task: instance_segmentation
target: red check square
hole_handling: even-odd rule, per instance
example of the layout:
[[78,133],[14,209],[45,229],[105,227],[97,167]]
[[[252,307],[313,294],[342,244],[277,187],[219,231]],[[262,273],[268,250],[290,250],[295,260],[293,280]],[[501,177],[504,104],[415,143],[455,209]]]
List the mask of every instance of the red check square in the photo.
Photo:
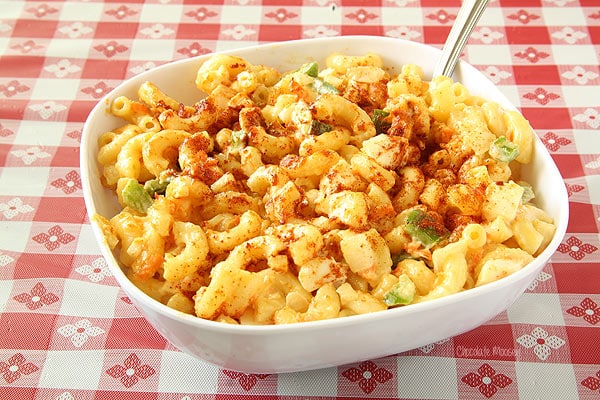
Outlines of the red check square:
[[134,38],[138,30],[138,23],[126,22],[98,22],[94,35],[96,39],[107,38],[119,39],[128,38]]
[[79,148],[70,146],[68,147],[57,147],[51,165],[57,167],[79,167]]
[[571,121],[571,117],[567,108],[529,108],[525,107],[520,110],[529,121],[531,126],[538,130],[549,129],[547,130],[567,129],[572,129]]
[[[127,390],[127,399],[132,400],[158,400],[164,397],[159,393],[151,393],[147,391],[142,391],[138,392],[129,390]],[[94,395],[94,400],[113,400],[118,398],[122,395],[123,391],[121,390],[111,391],[101,390],[97,390]],[[114,1],[110,0],[108,1]]]
[[[600,263],[585,263],[553,263],[552,267],[554,272],[557,288],[560,293],[569,293],[578,294],[597,293],[598,291],[598,282],[600,282]],[[587,279],[573,279],[577,276],[585,276]]]
[[69,122],[84,122],[92,109],[98,102],[92,101],[76,101],[72,103],[69,109],[67,120]]
[[[346,7],[363,7],[367,6],[372,7],[379,7],[383,4],[381,0],[374,0],[367,2],[363,0],[342,0],[340,5]],[[265,2],[263,2],[264,4],[271,3],[275,6],[277,4],[278,0],[269,0]],[[302,1],[300,1],[298,5],[302,5]]]
[[514,65],[513,68],[514,76],[516,84],[521,85],[559,85],[561,84],[559,71],[556,65],[538,65],[534,66],[524,65]]
[[42,197],[36,214],[35,215],[35,221],[48,221],[80,224],[85,222],[86,216],[86,211],[84,202],[82,197]]
[[550,43],[550,38],[546,27],[540,27],[534,26],[528,27],[512,26],[508,26],[505,28],[507,39],[509,44],[546,44]]
[[0,398],[5,399],[34,399],[39,392],[39,390],[35,387],[19,387],[12,385],[8,386],[0,386]]
[[366,35],[383,36],[383,28],[380,26],[362,26],[346,25],[341,26],[341,35]]
[[542,3],[541,0],[500,0],[500,3],[502,7],[520,7],[518,8],[527,7],[541,7]]
[[576,154],[552,154],[552,157],[561,173],[562,177],[565,179],[580,177],[585,175],[583,169],[580,157]]
[[[53,254],[23,253],[16,263],[14,274],[14,279],[35,279],[41,276],[48,278],[67,278],[71,272],[71,266],[74,256],[71,254]],[[44,259],[44,263],[40,264],[40,259]]]
[[[571,201],[569,204],[569,224],[567,230],[569,232],[586,233],[590,233],[594,234],[598,232],[597,220],[594,214],[593,206],[589,204]],[[597,281],[595,286],[598,286],[599,281]]]
[[13,146],[9,144],[0,143],[0,165],[6,166],[10,166],[7,163],[7,159],[11,150]]
[[[209,4],[214,5],[222,5],[226,2],[223,0],[212,0],[208,2],[207,1],[197,0],[183,0],[182,3],[186,5],[205,5]],[[144,1],[145,0],[141,0],[138,2],[143,3]],[[230,1],[226,3],[230,5]],[[118,0],[113,0],[116,1],[120,1]]]
[[218,40],[221,29],[221,24],[212,24],[204,23],[200,25],[196,23],[182,23],[178,25],[177,35],[177,39],[198,39],[198,30],[201,29],[202,31],[202,40]]
[[[580,327],[568,326],[565,327],[570,345],[571,363],[574,364],[598,364],[598,357],[597,352],[593,349],[597,349],[597,345],[600,341],[600,329],[598,329],[598,324],[589,323],[589,326]],[[600,309],[597,308],[597,300],[596,302],[588,298],[590,302],[575,306],[584,310],[583,312],[587,313],[591,312],[600,313]],[[585,305],[589,303],[589,307]],[[596,308],[592,307],[596,304]]]
[[0,348],[5,349],[42,350],[47,349],[53,333],[54,327],[54,323],[57,317],[56,315],[32,312],[30,313],[8,313],[0,314]]
[[112,60],[88,59],[85,63],[82,73],[82,79],[98,79],[100,76],[104,79],[116,79],[121,80],[125,78],[129,60]]
[[[282,6],[281,0],[264,0],[261,2],[263,6]],[[285,2],[285,7],[298,6],[303,6],[303,0],[289,0]],[[350,0],[348,1],[342,1],[342,5],[344,6],[355,5],[353,4],[347,4],[350,3],[359,3],[364,6],[364,0]],[[375,6],[380,1],[373,1],[372,5]]]
[[133,349],[137,348],[142,349],[163,349],[167,346],[167,341],[149,324],[147,320],[141,317],[135,318],[120,318],[113,320],[106,342],[106,349]]
[[588,29],[590,37],[592,43],[596,45],[600,44],[600,26],[588,26]]
[[22,77],[31,78],[35,78],[39,76],[45,63],[45,57],[35,56],[28,55],[26,65],[23,65],[23,56],[4,56],[0,57],[0,77],[6,77],[17,78]]
[[[24,100],[12,100],[2,99],[3,104],[2,107],[2,120],[22,120],[25,114],[28,103],[28,101]],[[0,64],[3,62],[0,58]]]
[[458,358],[467,358],[508,361],[515,361],[514,341],[511,326],[507,324],[496,324],[492,325],[483,325],[473,330],[457,336],[453,338],[454,343],[455,355]]
[[13,37],[29,37],[38,38],[43,37],[52,38],[56,30],[59,21],[44,20],[18,19],[15,25],[12,34]]
[[460,2],[456,0],[420,0],[420,4],[422,8],[430,7],[437,8],[458,7],[460,6]]
[[431,44],[444,44],[449,33],[451,28],[450,26],[423,26],[424,43]]
[[302,26],[298,25],[269,25],[265,24],[260,26],[259,31],[258,40],[265,42],[273,41],[274,38],[281,41],[286,40],[292,40],[302,36]]

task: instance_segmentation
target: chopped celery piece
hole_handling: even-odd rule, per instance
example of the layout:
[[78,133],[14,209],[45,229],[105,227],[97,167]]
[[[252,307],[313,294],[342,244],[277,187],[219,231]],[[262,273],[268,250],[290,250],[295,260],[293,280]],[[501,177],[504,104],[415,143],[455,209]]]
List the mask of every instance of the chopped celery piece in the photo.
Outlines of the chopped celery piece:
[[304,64],[300,67],[298,71],[306,74],[311,77],[316,78],[318,75],[319,70],[318,67],[318,63],[316,62],[311,62]]
[[406,221],[405,230],[412,238],[421,242],[426,249],[436,244],[450,233],[443,224],[444,223],[431,215],[420,209],[413,209],[407,216]]
[[410,278],[406,275],[403,274],[399,276],[398,281],[384,296],[383,301],[387,306],[392,306],[405,305],[410,304],[413,300],[416,293],[416,287]]
[[164,194],[168,185],[170,181],[168,180],[161,180],[157,178],[155,179],[149,180],[144,183],[144,189],[153,199],[156,194]]
[[339,92],[337,88],[336,88],[332,85],[318,78],[315,78],[314,83],[314,87],[318,94],[327,94],[325,93],[334,94],[339,94]]
[[524,190],[521,199],[521,204],[525,204],[534,199],[535,197],[532,187],[527,184],[520,184],[520,185]]
[[153,201],[152,197],[147,193],[143,186],[134,179],[130,179],[125,185],[122,190],[122,198],[124,205],[134,209],[140,212],[145,213],[150,206],[152,205]]
[[381,134],[386,132],[390,128],[391,124],[390,122],[385,120],[390,114],[389,112],[379,109],[375,109],[372,116],[372,120],[375,126],[377,134]]
[[396,254],[392,254],[391,259],[392,257],[392,265],[395,266],[400,262],[407,259],[414,259],[416,258],[409,253],[404,251],[403,252]]
[[519,146],[516,144],[510,141],[504,136],[500,136],[494,141],[490,147],[489,153],[491,157],[501,162],[510,162],[514,160],[519,154]]
[[244,147],[244,143],[247,136],[246,132],[242,130],[234,130],[236,131],[232,131],[231,138],[231,146],[235,149],[240,149]]
[[317,120],[313,120],[311,123],[311,128],[310,133],[313,135],[318,135],[316,136],[323,134],[323,133],[331,131],[332,127],[329,125],[325,123],[321,122]]

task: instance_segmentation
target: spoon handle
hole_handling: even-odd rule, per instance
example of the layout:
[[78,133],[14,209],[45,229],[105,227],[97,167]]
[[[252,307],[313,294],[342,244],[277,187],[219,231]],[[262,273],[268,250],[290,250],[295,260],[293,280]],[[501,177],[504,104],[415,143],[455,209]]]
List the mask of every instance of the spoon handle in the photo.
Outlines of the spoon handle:
[[442,54],[434,70],[433,77],[441,75],[450,77],[453,73],[456,65],[464,47],[472,31],[486,7],[489,0],[463,0],[463,2],[442,50]]

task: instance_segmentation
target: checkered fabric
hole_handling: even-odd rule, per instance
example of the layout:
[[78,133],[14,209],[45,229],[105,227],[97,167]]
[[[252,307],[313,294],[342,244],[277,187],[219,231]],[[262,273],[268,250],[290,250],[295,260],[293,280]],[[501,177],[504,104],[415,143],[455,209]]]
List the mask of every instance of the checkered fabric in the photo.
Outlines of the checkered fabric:
[[439,399],[600,399],[600,68],[600,2],[596,0],[491,0],[465,51],[464,58],[493,80],[531,122],[560,169],[569,194],[571,218],[566,237],[547,266],[512,307],[488,323],[470,332],[398,355],[324,370],[276,375],[245,374],[217,368],[177,351],[142,318],[112,277],[94,241],[83,201],[78,157],[83,120],[96,102],[124,79],[169,61],[233,48],[281,40],[355,34],[382,35],[442,46],[460,5],[460,0],[216,0],[202,1],[180,0],[62,0],[32,1],[0,0],[0,400],[134,399],[138,400],[364,398]]

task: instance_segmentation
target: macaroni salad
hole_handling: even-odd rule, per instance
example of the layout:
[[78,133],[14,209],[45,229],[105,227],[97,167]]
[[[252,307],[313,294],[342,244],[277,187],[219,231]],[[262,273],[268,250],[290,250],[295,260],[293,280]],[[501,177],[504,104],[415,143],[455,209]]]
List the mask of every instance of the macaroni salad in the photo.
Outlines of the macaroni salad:
[[119,96],[110,103],[110,112],[124,120],[122,127],[100,135],[98,157],[104,186],[114,190],[122,209],[115,217],[93,216],[130,279],[148,295],[172,308],[210,320],[239,324],[279,324],[335,318],[399,307],[438,298],[492,282],[523,268],[548,245],[556,229],[552,219],[533,203],[535,197],[531,186],[519,178],[520,167],[532,159],[534,133],[523,115],[470,94],[466,87],[444,76],[426,82],[418,65],[405,65],[395,74],[376,53],[356,56],[331,53],[323,66],[311,62],[285,73],[232,55],[213,55],[197,70],[196,87],[207,96],[194,104],[182,104],[149,81],[139,87],[137,100]]

